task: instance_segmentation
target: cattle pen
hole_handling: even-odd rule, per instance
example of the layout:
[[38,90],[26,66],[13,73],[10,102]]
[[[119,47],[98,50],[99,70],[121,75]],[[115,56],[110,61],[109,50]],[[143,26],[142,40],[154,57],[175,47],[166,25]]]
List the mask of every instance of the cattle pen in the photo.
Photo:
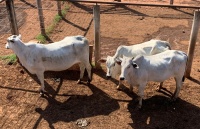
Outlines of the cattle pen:
[[[200,7],[200,6],[177,5],[173,4],[174,3],[173,0],[170,0],[170,3],[168,4],[146,4],[142,3],[124,2],[113,1],[111,2],[107,1],[89,0],[68,0],[68,1],[73,2],[77,2],[90,3],[95,4],[93,8],[94,22],[95,29],[94,30],[94,43],[95,49],[94,47],[95,53],[94,52],[95,61],[95,65],[97,68],[101,66],[100,65],[97,61],[101,58],[100,55],[100,47],[101,49],[100,42],[100,4],[106,4],[125,5],[144,6],[162,7],[179,8],[186,8],[199,9]],[[186,76],[189,77],[191,72],[192,63],[193,59],[195,46],[197,38],[198,30],[199,29],[200,11],[196,10],[194,13],[194,17],[193,24],[192,28],[189,42],[188,55],[188,63],[186,72]],[[17,26],[17,23],[14,9],[14,5],[13,0],[5,0],[6,2],[7,9],[9,13],[10,19],[10,23],[12,34],[19,34]],[[45,35],[46,34],[45,31],[44,19],[43,15],[42,6],[41,0],[37,0],[38,15],[40,22],[41,34]],[[57,1],[58,10],[58,14],[61,15],[61,5],[60,1],[65,1],[67,0],[51,0],[53,1]]]
[[[53,72],[49,71],[45,73],[45,84],[48,94],[40,98],[38,90],[40,86],[37,76],[29,74],[26,70],[17,63],[12,65],[7,65],[4,60],[0,60],[0,119],[0,128],[4,129],[15,128],[37,129],[44,128],[55,129],[59,128],[74,129],[82,128],[93,129],[126,129],[165,128],[169,129],[178,128],[184,129],[193,128],[200,128],[200,93],[200,55],[199,51],[200,47],[200,40],[197,38],[191,70],[191,77],[185,80],[181,89],[178,100],[174,102],[169,101],[175,89],[175,80],[171,78],[165,81],[161,92],[155,91],[159,83],[153,82],[148,83],[145,92],[145,96],[142,110],[137,110],[137,87],[134,87],[133,92],[129,92],[129,85],[123,82],[122,90],[117,90],[117,79],[113,78],[109,80],[106,79],[105,70],[105,66],[101,65],[101,69],[93,69],[93,80],[89,86],[84,82],[81,84],[76,84],[79,76],[79,71],[69,71]],[[46,0],[13,0],[13,2],[17,25],[17,34],[22,34],[22,39],[25,43],[34,38],[43,31],[47,34],[47,43],[58,41],[69,35],[83,35],[87,37],[90,45],[95,44],[95,40],[99,40],[99,58],[113,55],[119,45],[133,45],[147,41],[156,38],[164,40],[168,40],[171,44],[172,49],[180,50],[186,52],[188,51],[192,25],[194,20],[194,16],[200,2],[192,1],[180,6],[196,6],[197,8],[166,7],[135,5],[123,5],[123,3],[132,3],[129,1],[137,1],[137,5],[141,0],[117,0],[109,4],[97,3],[60,1]],[[6,6],[5,0],[0,3],[0,55],[12,54],[12,51],[5,49],[5,44],[9,36],[12,32]],[[63,13],[63,9],[68,11],[54,27],[50,26],[54,18],[59,18],[59,12]],[[158,2],[149,4],[163,4],[170,5],[170,0],[145,0],[148,1],[156,1]],[[95,31],[99,31],[99,39],[95,39]],[[42,9],[38,7],[37,2],[41,2]],[[173,6],[177,5],[177,1],[173,0]],[[46,33],[52,28],[54,28],[51,33]],[[43,16],[39,14],[39,9],[42,11]],[[42,20],[44,26],[40,26]],[[197,32],[198,36],[200,38],[200,32]]]

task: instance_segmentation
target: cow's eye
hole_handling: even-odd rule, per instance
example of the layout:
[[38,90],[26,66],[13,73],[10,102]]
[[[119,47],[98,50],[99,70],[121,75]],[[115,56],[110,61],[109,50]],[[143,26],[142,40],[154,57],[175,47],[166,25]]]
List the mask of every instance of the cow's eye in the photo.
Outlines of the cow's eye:
[[115,63],[112,65],[115,66]]

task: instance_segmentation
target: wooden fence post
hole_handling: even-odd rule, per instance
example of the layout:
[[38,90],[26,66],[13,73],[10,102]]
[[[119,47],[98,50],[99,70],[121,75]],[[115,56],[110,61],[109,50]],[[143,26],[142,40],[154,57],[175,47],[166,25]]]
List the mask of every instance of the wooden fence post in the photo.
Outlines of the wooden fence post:
[[96,6],[95,4],[93,8],[94,22],[94,41],[95,45],[94,45],[95,47],[94,51],[95,61],[95,66],[96,68],[100,68],[100,63],[96,62],[100,59],[100,6],[96,4]]
[[192,64],[194,53],[196,42],[199,28],[200,18],[200,11],[195,11],[194,14],[193,22],[190,38],[188,50],[188,52],[187,56],[188,54],[188,59],[186,73],[185,72],[186,77],[190,77],[191,70]]
[[173,5],[174,0],[170,0],[170,5]]
[[11,33],[14,35],[19,35],[19,31],[18,30],[16,16],[14,8],[14,4],[13,0],[6,0],[6,5],[9,16],[10,23],[11,29]]
[[42,35],[46,35],[45,30],[44,20],[43,16],[42,5],[41,0],[36,0],[37,2],[38,14],[40,22],[40,26],[41,32]]
[[62,16],[61,5],[61,1],[57,1],[58,14],[60,16]]

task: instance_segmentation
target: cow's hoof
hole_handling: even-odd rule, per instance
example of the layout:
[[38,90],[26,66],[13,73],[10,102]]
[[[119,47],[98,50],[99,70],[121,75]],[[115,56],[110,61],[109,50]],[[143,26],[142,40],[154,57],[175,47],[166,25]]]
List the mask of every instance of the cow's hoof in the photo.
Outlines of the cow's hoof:
[[40,90],[40,97],[44,97],[44,93],[46,93],[44,91]]
[[77,82],[77,84],[81,84],[81,80],[80,78]]
[[142,109],[142,105],[138,104],[136,108],[140,110]]
[[159,88],[156,88],[157,93],[158,92],[161,92],[161,88],[157,87]]
[[117,87],[117,90],[122,90],[122,88],[119,84]]
[[89,79],[88,78],[87,85],[90,85],[91,80]]

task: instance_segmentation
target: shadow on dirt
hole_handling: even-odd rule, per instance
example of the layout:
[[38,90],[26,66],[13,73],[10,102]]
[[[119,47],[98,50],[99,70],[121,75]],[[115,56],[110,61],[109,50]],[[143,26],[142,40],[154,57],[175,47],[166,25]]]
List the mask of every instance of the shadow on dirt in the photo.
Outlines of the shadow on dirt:
[[192,77],[188,77],[187,79],[189,79],[189,80],[194,82],[195,83],[196,83],[200,85],[200,81]]
[[75,27],[85,32],[83,35],[84,36],[86,36],[90,27],[91,27],[93,20],[93,18],[91,19],[89,23],[87,28],[84,28],[70,21],[63,17],[62,16],[62,20],[68,24],[69,24],[74,27]]
[[110,6],[101,6],[101,13],[106,14],[112,14],[125,15],[129,15],[144,16],[149,16],[136,10],[128,6],[124,5],[112,5]]
[[181,8],[171,8],[173,9],[180,12],[188,15],[193,16],[195,14],[190,13],[180,9]]
[[48,101],[48,105],[44,110],[40,108],[35,109],[40,115],[39,119],[38,119],[33,128],[33,129],[37,128],[41,120],[41,119],[45,119],[49,124],[50,129],[54,129],[53,124],[57,122],[62,121],[66,122],[75,121],[81,118],[86,118],[94,116],[103,115],[108,115],[112,112],[120,108],[118,102],[110,97],[106,93],[99,89],[95,86],[91,84],[87,87],[89,87],[93,94],[88,96],[86,95],[70,95],[69,99],[63,103],[56,100],[55,97],[51,97],[50,95],[45,95],[44,98]]
[[37,9],[37,6],[32,4],[33,3],[28,2],[25,0],[20,0],[20,1],[33,8]]
[[135,129],[144,129],[148,128],[159,129],[181,129],[196,128],[200,128],[200,122],[199,124],[200,114],[200,108],[189,103],[181,99],[177,99],[177,101],[172,103],[168,97],[157,95],[143,101],[143,106],[141,110],[137,110],[133,107],[136,107],[138,103],[134,102],[135,101],[130,102],[128,106],[128,110],[130,111],[132,120],[133,120],[133,123],[129,124]]
[[[129,14],[140,16],[149,16],[136,10],[129,7],[130,6],[122,5],[108,5],[106,6],[100,6],[100,13],[103,14],[114,14],[127,15],[131,15]],[[87,5],[76,3],[71,3],[75,6],[82,9],[83,10],[87,11],[87,13],[93,14],[93,5]]]
[[[200,123],[198,122],[200,118],[200,108],[186,101],[179,98],[174,102],[171,101],[171,96],[172,98],[173,93],[164,88],[159,92],[163,94],[164,95],[156,95],[150,98],[143,100],[143,106],[141,110],[138,110],[137,105],[138,107],[138,100],[135,98],[139,97],[134,93],[129,91],[128,87],[123,86],[123,88],[122,92],[126,93],[129,97],[133,98],[134,99],[130,101],[122,100],[116,100],[119,102],[128,102],[128,109],[131,115],[131,119],[133,120],[133,123],[130,123],[131,127],[135,129],[145,129],[149,128],[156,129],[181,129],[196,128],[200,128]],[[105,72],[103,73],[98,72],[100,76],[105,74]],[[114,83],[118,82],[117,80],[113,80]],[[197,81],[193,79],[194,82],[198,83]],[[104,77],[106,80],[105,76]]]
[[[43,97],[48,101],[48,106],[44,109],[40,108],[36,108],[35,111],[40,114],[40,117],[39,117],[34,125],[33,129],[39,128],[38,127],[42,119],[46,120],[48,122],[50,129],[55,129],[54,128],[53,124],[60,121],[68,122],[75,121],[82,118],[86,118],[101,115],[108,115],[114,111],[119,109],[119,106],[118,101],[112,98],[107,94],[92,84],[88,85],[86,85],[84,81],[81,85],[86,86],[92,91],[92,95],[76,95],[58,94],[59,91],[62,86],[63,82],[63,80],[78,80],[80,71],[66,70],[65,71],[57,72],[45,72],[45,78],[59,78],[59,83],[55,91],[45,80],[45,88],[47,91]],[[55,100],[56,96],[59,96],[66,97],[66,101],[62,102]],[[27,70],[25,70],[32,78],[34,80],[39,84],[40,84],[39,80],[38,79],[35,75],[30,74]],[[99,75],[103,76],[102,70],[98,70],[98,71],[93,71],[99,73],[99,71],[101,71]],[[85,72],[84,79],[82,80],[86,80],[87,76],[87,72]],[[36,92],[34,91],[29,91],[32,92]],[[18,89],[21,90],[23,89]]]
[[86,7],[86,5],[75,2],[74,3],[72,2],[73,5],[77,7],[82,9],[83,10],[87,11],[87,13],[93,14],[93,6],[87,5]]

